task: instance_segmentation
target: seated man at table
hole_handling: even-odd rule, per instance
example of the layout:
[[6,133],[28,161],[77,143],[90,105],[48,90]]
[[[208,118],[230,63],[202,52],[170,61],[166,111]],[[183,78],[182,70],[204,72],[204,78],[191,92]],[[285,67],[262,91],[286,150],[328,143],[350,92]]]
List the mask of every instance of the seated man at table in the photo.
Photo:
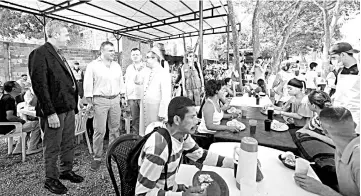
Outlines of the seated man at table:
[[168,166],[167,183],[169,190],[164,190],[165,176],[163,168],[168,158],[168,148],[166,140],[158,133],[155,133],[150,136],[143,148],[138,163],[140,168],[135,191],[136,195],[148,195],[146,196],[167,195],[190,196],[203,191],[198,187],[187,188],[183,185],[176,184],[175,179],[181,158],[183,154],[192,160],[205,165],[215,166],[227,168],[233,168],[234,166],[232,158],[224,157],[200,148],[195,142],[190,135],[193,129],[196,125],[198,121],[194,102],[186,97],[175,97],[170,102],[168,108],[168,122],[165,127],[170,133],[172,141],[172,157]]
[[[9,81],[4,84],[4,94],[0,100],[0,122],[20,122],[23,124],[22,129],[23,132],[31,132],[29,146],[26,154],[32,154],[37,153],[42,151],[42,148],[38,148],[37,146],[40,140],[40,130],[39,121],[29,121],[27,122],[16,115],[17,113],[17,108],[16,104],[15,97],[21,94],[22,90],[20,85],[14,81]],[[0,126],[0,134],[7,134],[15,130],[15,126],[11,125],[6,126]],[[13,155],[17,154],[21,154],[21,140],[19,139],[15,148],[12,153]]]
[[320,121],[322,127],[326,133],[333,141],[336,147],[335,156],[335,163],[339,189],[339,193],[318,181],[306,175],[300,174],[295,174],[295,182],[302,188],[313,193],[326,196],[360,196],[360,138],[356,133],[353,119],[350,111],[343,107],[325,107],[320,113]]
[[201,122],[198,128],[198,133],[214,133],[217,131],[224,131],[226,130],[234,132],[239,132],[240,130],[235,126],[228,126],[219,124],[224,117],[226,119],[235,118],[239,115],[235,114],[225,114],[222,109],[220,105],[220,101],[224,96],[225,91],[223,81],[209,80],[205,85],[205,92],[206,96],[205,103],[201,106],[202,114]]

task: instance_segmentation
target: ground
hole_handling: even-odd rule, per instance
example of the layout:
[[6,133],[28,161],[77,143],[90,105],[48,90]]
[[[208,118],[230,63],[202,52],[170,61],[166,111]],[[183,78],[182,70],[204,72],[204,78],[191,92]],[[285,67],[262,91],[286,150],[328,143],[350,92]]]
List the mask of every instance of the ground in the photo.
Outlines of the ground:
[[[26,162],[22,163],[21,160],[21,155],[7,155],[7,144],[4,140],[0,140],[0,195],[13,196],[17,195],[22,196],[38,196],[53,195],[43,187],[45,178],[43,161],[43,157],[42,153],[31,155],[26,157]],[[91,172],[89,169],[92,158],[85,144],[81,142],[81,144],[76,145],[74,171],[85,178],[85,182],[79,184],[71,183],[68,181],[61,181],[69,190],[66,195],[82,196],[83,195],[92,196],[115,195],[113,187],[107,170],[105,165],[105,161],[102,161],[101,169],[97,172]]]

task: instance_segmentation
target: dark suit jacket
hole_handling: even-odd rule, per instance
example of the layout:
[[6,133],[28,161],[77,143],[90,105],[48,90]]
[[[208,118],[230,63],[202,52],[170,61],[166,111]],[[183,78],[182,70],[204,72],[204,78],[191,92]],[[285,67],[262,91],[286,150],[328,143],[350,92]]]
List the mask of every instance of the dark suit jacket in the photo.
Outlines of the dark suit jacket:
[[77,113],[78,93],[77,85],[75,85],[75,90],[73,87],[75,79],[71,71],[69,72],[64,62],[51,44],[47,42],[43,45],[32,51],[29,56],[28,68],[34,92],[38,99],[36,110],[37,116],[46,117],[55,113],[59,114],[73,110]]

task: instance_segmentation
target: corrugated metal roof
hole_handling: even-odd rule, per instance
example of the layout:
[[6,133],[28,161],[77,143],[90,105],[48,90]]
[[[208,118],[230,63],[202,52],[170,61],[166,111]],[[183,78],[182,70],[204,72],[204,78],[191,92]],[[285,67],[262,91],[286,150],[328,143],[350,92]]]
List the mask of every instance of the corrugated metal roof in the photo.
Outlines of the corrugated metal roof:
[[[154,41],[178,38],[198,35],[199,25],[199,0],[157,0],[153,1],[147,0],[59,0],[26,0],[22,1],[16,0],[1,0],[0,7],[3,7],[60,20],[104,31],[131,37],[147,41]],[[203,11],[204,20],[203,27],[205,34],[210,34],[226,32],[227,20],[227,10],[226,0],[203,0]]]

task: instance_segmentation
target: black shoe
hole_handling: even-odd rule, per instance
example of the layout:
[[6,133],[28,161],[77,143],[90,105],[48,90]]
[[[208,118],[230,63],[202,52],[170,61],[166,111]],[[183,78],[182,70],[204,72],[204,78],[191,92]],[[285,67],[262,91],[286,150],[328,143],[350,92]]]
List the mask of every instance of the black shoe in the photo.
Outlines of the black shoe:
[[68,190],[58,179],[47,178],[45,181],[44,188],[48,189],[51,193],[58,194],[66,194]]
[[60,175],[59,178],[60,179],[64,180],[68,180],[73,183],[80,183],[84,181],[84,178],[83,177],[76,174],[72,171],[67,171],[69,172],[66,172]]

